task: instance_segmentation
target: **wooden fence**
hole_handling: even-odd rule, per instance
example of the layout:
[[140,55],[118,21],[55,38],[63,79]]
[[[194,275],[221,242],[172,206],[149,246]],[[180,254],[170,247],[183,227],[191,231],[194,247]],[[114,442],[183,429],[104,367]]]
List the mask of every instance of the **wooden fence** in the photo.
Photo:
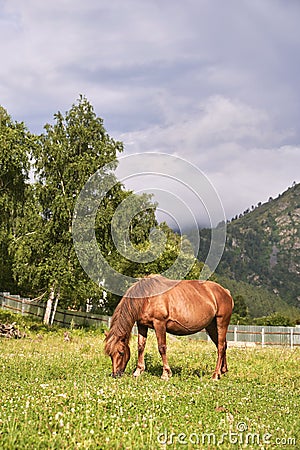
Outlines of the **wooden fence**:
[[[65,327],[69,327],[73,324],[78,327],[82,326],[109,327],[110,323],[110,317],[84,312],[69,310],[64,310],[57,308],[55,315],[53,319],[53,324]],[[43,319],[46,307],[45,303],[31,301],[27,298],[23,298],[18,295],[13,295],[7,292],[0,293],[0,308],[16,313],[20,313],[23,315],[31,315],[41,319]]]
[[[263,347],[269,345],[284,345],[293,348],[300,345],[300,327],[284,327],[262,326],[234,325],[230,325],[228,330],[227,337],[230,345],[249,346],[259,345]],[[73,325],[79,327],[81,326],[110,327],[110,316],[104,316],[91,313],[68,310],[57,309],[52,323],[64,327],[70,327]],[[19,295],[12,295],[6,291],[0,294],[0,307],[15,313],[19,313],[25,315],[31,315],[42,319],[45,312],[45,304],[38,302],[30,301],[30,299],[20,297]],[[200,332],[190,336],[192,339],[209,340],[209,338],[205,331]],[[136,326],[132,332],[136,333]]]

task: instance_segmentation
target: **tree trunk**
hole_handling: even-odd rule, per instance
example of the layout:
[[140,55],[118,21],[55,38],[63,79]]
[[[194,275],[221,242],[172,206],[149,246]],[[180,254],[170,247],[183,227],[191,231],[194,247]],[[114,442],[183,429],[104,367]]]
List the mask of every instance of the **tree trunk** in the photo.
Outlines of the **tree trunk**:
[[45,323],[43,324],[49,325],[53,302],[55,295],[54,286],[52,286],[51,289],[49,297],[47,301],[46,308],[43,321]]
[[60,295],[60,289],[58,289],[58,292],[56,296],[54,304],[51,318],[50,323],[50,325],[53,325],[54,320],[56,312],[59,299]]

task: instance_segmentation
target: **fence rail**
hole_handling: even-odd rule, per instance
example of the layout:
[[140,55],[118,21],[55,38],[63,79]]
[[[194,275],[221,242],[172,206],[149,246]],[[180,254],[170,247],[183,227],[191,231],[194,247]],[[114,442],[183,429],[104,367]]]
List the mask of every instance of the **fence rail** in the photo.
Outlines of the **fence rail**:
[[[65,327],[70,327],[72,323],[77,326],[94,326],[98,327],[105,326],[109,327],[110,323],[110,317],[79,311],[65,310],[57,308],[53,322],[53,324]],[[7,292],[0,293],[0,307],[3,309],[9,310],[15,313],[19,313],[23,315],[31,315],[41,319],[42,320],[45,313],[46,305],[42,303],[31,301],[27,298],[23,298],[18,295],[12,295]]]
[[[247,325],[230,325],[227,334],[227,339],[230,345],[251,346],[259,345],[263,347],[269,345],[284,345],[293,348],[300,345],[300,327],[249,326]],[[110,327],[110,316],[104,316],[86,312],[63,310],[57,307],[53,323],[60,326],[69,327],[73,324],[77,326],[91,326],[100,327],[105,326]],[[38,302],[31,301],[27,298],[23,298],[18,295],[12,295],[7,292],[0,293],[0,308],[24,315],[31,315],[43,319],[45,311],[45,304]],[[205,331],[200,332],[190,336],[192,339],[209,340],[209,338]],[[136,333],[136,326],[132,332]]]

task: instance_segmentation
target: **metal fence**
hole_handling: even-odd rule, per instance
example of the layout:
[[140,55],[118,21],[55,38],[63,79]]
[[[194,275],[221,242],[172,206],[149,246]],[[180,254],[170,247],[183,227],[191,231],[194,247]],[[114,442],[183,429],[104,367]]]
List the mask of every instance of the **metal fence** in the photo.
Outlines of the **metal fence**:
[[[229,325],[227,333],[227,339],[230,345],[234,345],[242,347],[247,347],[259,345],[262,347],[272,345],[284,345],[293,348],[300,345],[300,327],[290,327],[268,326],[240,325]],[[204,331],[199,332],[192,336],[196,339],[206,340],[210,340]]]
[[[230,325],[227,334],[227,339],[230,345],[249,346],[259,345],[263,347],[269,345],[283,345],[293,348],[300,345],[300,327],[285,327],[263,326],[237,325]],[[53,324],[65,327],[76,326],[93,326],[97,327],[110,326],[110,317],[91,313],[74,311],[57,308],[53,322]],[[45,312],[45,304],[38,302],[30,301],[30,299],[20,297],[19,295],[12,295],[6,291],[0,294],[0,307],[15,313],[19,313],[25,315],[31,315],[42,319]],[[200,332],[190,336],[192,339],[206,340],[210,339],[204,330]],[[133,331],[136,335],[136,326]]]

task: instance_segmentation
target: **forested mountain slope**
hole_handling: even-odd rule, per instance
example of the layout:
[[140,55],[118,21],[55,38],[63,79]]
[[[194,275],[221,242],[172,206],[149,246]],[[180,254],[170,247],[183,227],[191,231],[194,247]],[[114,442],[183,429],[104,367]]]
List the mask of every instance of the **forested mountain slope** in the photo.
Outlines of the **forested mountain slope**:
[[270,198],[267,203],[261,204],[239,217],[232,220],[228,225],[226,247],[220,264],[217,271],[221,274],[226,275],[236,280],[245,281],[258,286],[263,286],[279,295],[291,305],[300,306],[300,184],[295,184],[275,199]]

